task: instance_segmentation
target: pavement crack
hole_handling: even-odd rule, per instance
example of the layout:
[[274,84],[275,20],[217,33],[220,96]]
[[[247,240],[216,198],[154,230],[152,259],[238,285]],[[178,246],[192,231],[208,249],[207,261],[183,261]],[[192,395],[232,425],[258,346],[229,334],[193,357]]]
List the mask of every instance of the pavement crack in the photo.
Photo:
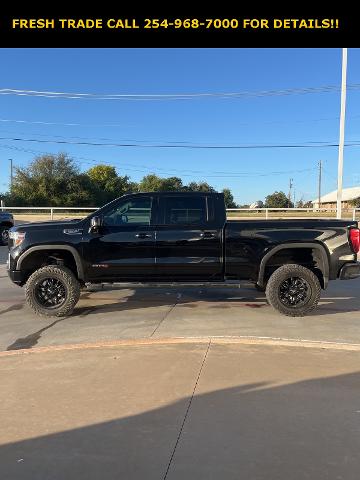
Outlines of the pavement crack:
[[187,419],[192,403],[204,366],[210,349],[211,343],[211,338],[208,343],[206,351],[198,373],[192,393],[191,397],[190,397],[186,411],[179,431],[173,450],[166,470],[163,480],[166,480],[177,448],[183,431],[183,429]]
[[182,296],[181,294],[178,294],[175,302],[165,314],[153,331],[150,336],[151,337],[155,336],[154,335],[162,324],[170,314],[173,310],[178,304]]

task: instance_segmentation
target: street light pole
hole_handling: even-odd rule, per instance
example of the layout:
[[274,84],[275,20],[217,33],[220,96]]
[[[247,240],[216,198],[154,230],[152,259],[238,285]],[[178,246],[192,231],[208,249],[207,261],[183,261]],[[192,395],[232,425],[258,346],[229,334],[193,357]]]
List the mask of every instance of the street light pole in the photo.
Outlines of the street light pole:
[[289,187],[288,202],[290,208],[291,202],[292,189],[293,185],[293,180],[294,179],[290,178],[289,183]]
[[12,191],[13,179],[13,159],[9,159],[10,163],[10,192]]
[[321,206],[321,190],[322,172],[322,160],[320,160],[319,163],[319,169],[318,186],[318,207],[320,210]]
[[346,99],[346,87],[347,65],[347,48],[342,48],[342,73],[341,96],[340,126],[339,137],[338,166],[338,174],[337,197],[337,218],[341,220],[342,214],[342,198],[343,176],[343,163],[344,145],[345,123]]

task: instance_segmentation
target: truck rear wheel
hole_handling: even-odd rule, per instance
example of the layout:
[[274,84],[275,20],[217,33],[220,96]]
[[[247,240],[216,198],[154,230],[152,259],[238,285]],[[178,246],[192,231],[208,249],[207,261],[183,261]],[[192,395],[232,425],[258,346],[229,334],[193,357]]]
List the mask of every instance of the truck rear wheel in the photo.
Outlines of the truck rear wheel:
[[289,264],[279,267],[270,277],[266,289],[266,296],[268,301],[272,307],[284,315],[296,317],[304,316],[311,312],[317,305],[320,297],[321,289],[319,280],[315,274],[310,270],[300,265],[294,264]]
[[66,267],[54,265],[48,265],[37,270],[31,275],[27,281],[25,289],[25,294],[27,303],[36,314],[44,316],[53,316],[60,317],[70,315],[79,299],[80,295],[80,284],[72,272]]

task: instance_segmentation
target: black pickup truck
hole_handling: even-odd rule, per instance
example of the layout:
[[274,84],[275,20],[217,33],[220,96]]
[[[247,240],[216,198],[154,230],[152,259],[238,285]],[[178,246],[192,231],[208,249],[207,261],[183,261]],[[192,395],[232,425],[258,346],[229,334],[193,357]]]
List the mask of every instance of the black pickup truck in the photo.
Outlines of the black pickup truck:
[[249,220],[227,221],[223,195],[219,193],[190,193],[163,192],[129,194],[115,200],[83,219],[54,222],[35,223],[13,227],[10,231],[9,244],[8,273],[12,281],[20,286],[26,285],[26,301],[36,313],[49,316],[68,316],[78,301],[81,288],[90,283],[141,282],[202,284],[208,282],[220,284],[252,281],[259,290],[265,290],[268,302],[281,313],[292,316],[302,316],[310,312],[318,303],[321,290],[327,287],[329,280],[357,278],[360,274],[360,265],[357,261],[359,246],[359,229],[356,221],[311,219],[291,220]]

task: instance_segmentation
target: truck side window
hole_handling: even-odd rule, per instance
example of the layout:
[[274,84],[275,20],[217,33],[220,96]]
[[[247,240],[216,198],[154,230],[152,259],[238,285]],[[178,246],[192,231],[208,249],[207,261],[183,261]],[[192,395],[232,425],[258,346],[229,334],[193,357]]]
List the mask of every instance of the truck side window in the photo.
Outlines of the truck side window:
[[207,210],[205,197],[196,196],[192,197],[174,197],[164,197],[164,224],[169,225],[197,225],[207,223]]
[[150,225],[151,219],[151,214],[152,198],[146,197],[141,198],[133,198],[122,202],[115,207],[104,214],[104,225],[109,226],[119,226],[131,224],[134,225]]

